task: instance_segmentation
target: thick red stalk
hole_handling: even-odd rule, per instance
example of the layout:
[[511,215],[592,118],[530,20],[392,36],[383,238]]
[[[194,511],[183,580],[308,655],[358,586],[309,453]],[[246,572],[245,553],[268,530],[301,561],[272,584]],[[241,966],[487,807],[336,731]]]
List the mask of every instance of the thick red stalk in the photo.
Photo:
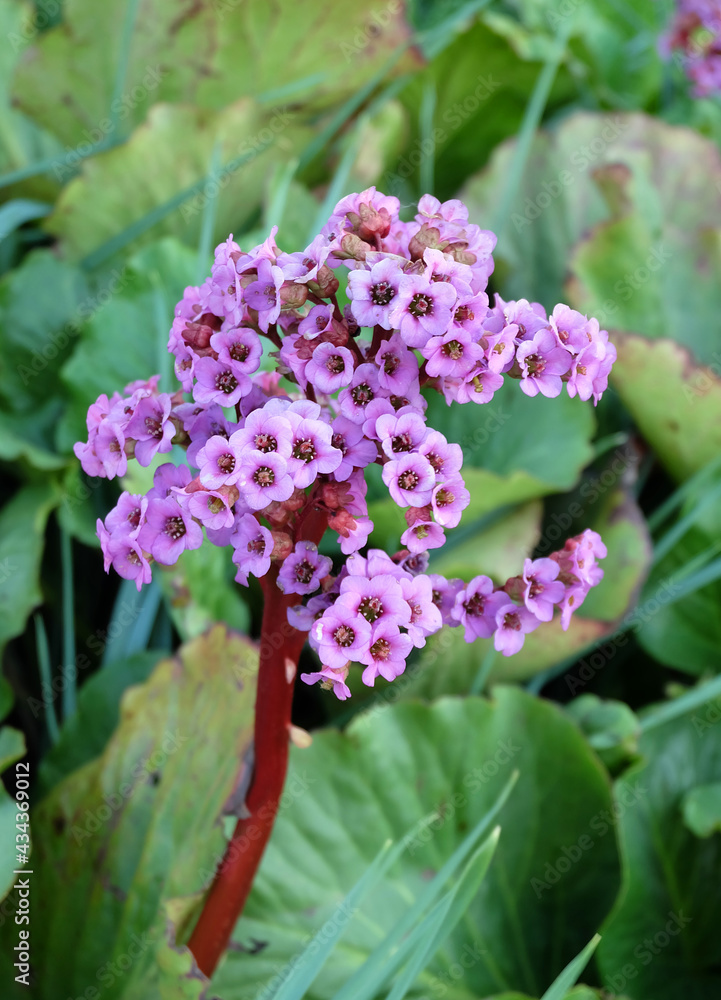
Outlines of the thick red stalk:
[[[288,765],[289,735],[295,675],[299,657],[307,636],[287,623],[287,609],[299,602],[298,595],[284,595],[276,585],[278,566],[273,564],[261,582],[264,598],[254,730],[254,771],[245,804],[249,815],[238,821],[188,944],[201,971],[210,978],[227,946],[236,922],[243,909],[272,830],[283,790]],[[302,525],[302,537],[318,542],[326,523],[326,514],[313,509]]]

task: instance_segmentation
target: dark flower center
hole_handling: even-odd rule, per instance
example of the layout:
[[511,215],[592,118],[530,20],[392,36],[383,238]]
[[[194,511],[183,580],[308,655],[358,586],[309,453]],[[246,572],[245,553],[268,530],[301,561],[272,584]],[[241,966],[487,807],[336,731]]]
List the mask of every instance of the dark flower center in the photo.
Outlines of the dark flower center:
[[382,306],[388,305],[395,295],[395,290],[388,281],[382,281],[377,284],[372,286],[371,291],[371,300],[374,304]]
[[346,648],[352,645],[355,639],[355,632],[349,625],[340,625],[333,634],[333,638],[339,647]]
[[525,362],[528,369],[529,376],[541,375],[545,369],[546,363],[545,359],[537,354],[532,354],[526,358]]
[[340,433],[333,433],[331,441],[332,447],[333,447],[339,450],[345,455],[347,451],[347,447],[344,436]]
[[446,488],[442,488],[436,495],[436,505],[439,507],[444,507],[452,504],[455,500],[455,496],[451,491]]
[[247,551],[250,553],[254,553],[260,555],[264,554],[265,550],[265,542],[262,535],[259,534],[256,538],[249,541],[247,545]]
[[253,476],[254,481],[260,488],[265,488],[273,484],[275,479],[275,474],[272,468],[268,467],[259,467],[255,472]]
[[533,598],[544,592],[545,588],[543,584],[540,583],[534,579],[531,584],[529,590],[529,597]]
[[387,639],[379,638],[371,647],[370,652],[374,659],[386,661],[389,657],[391,652],[391,646]]
[[342,357],[338,355],[330,355],[326,362],[326,369],[332,374],[341,374],[345,369],[345,364]]
[[219,512],[224,509],[225,505],[222,499],[218,497],[211,497],[213,496],[207,498],[207,507],[210,513],[215,514]]
[[217,460],[217,465],[220,470],[225,473],[232,473],[235,468],[235,459],[234,454],[226,453],[219,456]]
[[127,519],[128,523],[134,528],[138,526],[140,522],[140,518],[141,514],[140,508],[136,507],[128,514]]
[[295,575],[297,582],[304,584],[308,584],[312,579],[315,569],[306,559],[297,564],[295,568]]
[[370,623],[374,623],[383,612],[383,606],[379,597],[366,597],[361,600],[358,610],[361,615]]
[[464,351],[463,345],[455,339],[442,346],[442,351],[450,360],[459,360],[462,358]]
[[504,627],[517,631],[522,627],[518,613],[514,612],[509,612],[504,617]]
[[403,433],[405,434],[396,435],[392,440],[392,448],[393,452],[411,452],[413,449],[413,441],[409,433]]
[[479,594],[474,594],[468,601],[464,603],[464,607],[468,615],[473,616],[483,616],[485,605],[485,598]]
[[389,376],[393,376],[400,365],[400,358],[396,355],[390,352],[387,352],[381,356],[384,363],[384,372]]
[[435,453],[431,452],[426,454],[426,458],[436,473],[440,473],[443,468],[443,460]]
[[140,565],[141,561],[138,555],[134,549],[130,549],[126,554],[126,558],[127,562],[134,566]]
[[307,463],[311,462],[316,456],[316,449],[312,439],[303,439],[295,441],[292,453],[293,457]]
[[398,484],[401,489],[407,491],[413,491],[419,483],[419,475],[414,470],[407,470],[398,476]]
[[461,323],[468,321],[473,321],[475,317],[473,310],[468,305],[464,305],[458,307],[455,311],[455,318],[456,322]]
[[273,452],[277,450],[277,441],[275,437],[268,433],[260,433],[254,437],[254,444],[256,449],[264,453]]
[[226,394],[230,394],[236,389],[238,384],[236,379],[232,372],[227,370],[216,376],[215,382],[216,388]]
[[240,342],[236,342],[230,347],[229,354],[232,359],[240,363],[245,362],[250,354],[250,347]]
[[369,385],[365,383],[362,383],[352,389],[350,395],[356,405],[361,406],[365,406],[374,398],[374,394]]
[[144,422],[146,429],[152,438],[157,439],[162,438],[162,425],[160,421],[151,417],[146,417]]
[[408,307],[409,312],[416,318],[432,314],[433,310],[433,300],[428,296],[418,292],[412,299]]
[[180,517],[177,516],[173,517],[169,517],[166,521],[164,529],[164,533],[170,537],[174,541],[183,537],[186,533],[186,528],[183,519]]

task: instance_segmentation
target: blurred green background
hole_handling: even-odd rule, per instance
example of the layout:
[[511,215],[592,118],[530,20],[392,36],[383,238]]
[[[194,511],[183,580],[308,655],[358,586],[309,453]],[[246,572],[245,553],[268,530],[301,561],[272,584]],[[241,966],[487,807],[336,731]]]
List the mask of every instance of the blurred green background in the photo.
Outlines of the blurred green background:
[[[264,239],[273,224],[285,251],[306,247],[340,196],[372,185],[397,196],[410,216],[421,193],[466,200],[472,221],[499,234],[490,291],[554,306],[560,300],[600,319],[619,349],[610,389],[596,409],[575,399],[529,399],[508,386],[485,407],[448,408],[439,396],[429,402],[429,423],[463,446],[471,506],[430,569],[451,576],[511,576],[527,554],[546,555],[583,527],[599,529],[609,549],[604,580],[564,634],[557,621],[528,636],[522,653],[501,663],[483,641],[467,647],[459,630],[434,637],[392,690],[355,688],[350,710],[314,688],[298,691],[295,716],[305,728],[328,727],[292,764],[301,792],[288,798],[251,903],[208,996],[255,998],[326,918],[389,835],[396,838],[460,786],[466,798],[422,852],[411,852],[334,954],[309,996],[332,997],[491,802],[510,772],[463,781],[496,756],[498,741],[517,741],[521,779],[502,815],[499,852],[467,916],[410,992],[416,996],[536,998],[599,927],[604,938],[574,998],[588,1000],[601,988],[639,1000],[720,996],[721,726],[721,523],[721,102],[691,97],[681,61],[658,53],[674,5],[653,0],[421,0],[366,4],[244,0],[0,0],[0,627],[3,766],[31,760],[40,912],[33,925],[36,996],[200,997],[183,941],[222,845],[230,798],[251,728],[254,649],[213,622],[256,636],[261,592],[236,587],[229,553],[207,545],[163,569],[143,592],[104,574],[94,524],[114,503],[121,485],[85,477],[71,451],[95,398],[155,372],[172,385],[166,335],[183,288],[208,274],[214,246],[231,234],[245,248]],[[395,551],[403,517],[375,479],[368,484],[375,545]],[[655,953],[643,944],[683,910],[692,923]],[[161,762],[134,775],[134,794],[111,806],[129,766],[158,752]],[[1,904],[0,933],[9,950],[14,935],[12,894]],[[0,834],[10,844],[15,810],[7,794],[0,801]],[[132,934],[150,935],[140,958],[127,951]],[[126,486],[149,485],[149,471],[132,468]],[[4,845],[2,891],[10,889],[12,859]],[[561,866],[586,833],[596,845]],[[644,788],[641,807],[624,806],[635,781]],[[492,702],[476,697],[498,682]],[[104,967],[130,953],[130,966]]]

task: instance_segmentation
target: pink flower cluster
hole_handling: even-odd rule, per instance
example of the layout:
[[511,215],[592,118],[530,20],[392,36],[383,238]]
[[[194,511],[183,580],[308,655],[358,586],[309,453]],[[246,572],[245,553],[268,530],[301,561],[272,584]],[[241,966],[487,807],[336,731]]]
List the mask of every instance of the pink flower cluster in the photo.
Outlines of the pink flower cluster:
[[[549,559],[527,561],[523,575],[497,589],[486,576],[465,584],[426,573],[430,550],[441,546],[470,500],[462,475],[462,450],[426,424],[424,388],[442,392],[447,402],[488,402],[508,375],[528,395],[558,396],[565,384],[569,395],[598,402],[616,354],[597,322],[559,304],[549,318],[538,303],[496,301],[491,309],[485,289],[493,269],[494,235],[469,223],[463,203],[422,197],[414,221],[400,221],[398,200],[369,189],[341,200],[322,231],[303,252],[284,253],[275,245],[275,228],[265,242],[246,253],[230,238],[217,248],[211,275],[201,287],[186,288],[168,339],[181,389],[172,395],[158,391],[158,377],[126,387],[124,396],[101,397],[88,409],[88,440],[74,449],[88,475],[124,476],[129,455],[145,466],[177,444],[187,450],[187,464],[166,463],[156,468],[152,489],[144,496],[125,493],[98,529],[106,565],[140,586],[151,579],[151,562],[169,565],[204,541],[232,548],[239,583],[268,574],[274,564],[279,589],[309,600],[289,612],[293,625],[308,632],[323,669],[304,679],[328,681],[343,698],[348,662],[362,663],[365,683],[401,674],[409,652],[444,624],[465,626],[467,639],[494,635],[497,648],[508,655],[521,647],[524,635],[560,608],[564,627],[600,574],[594,561],[605,554],[599,537],[587,531]],[[365,467],[378,463],[391,498],[404,509],[407,525],[395,556],[375,550],[359,555],[374,527],[367,513]],[[309,522],[319,518],[337,537],[346,562],[334,575],[332,562],[309,537]],[[345,276],[348,305],[341,309],[336,295]]]
[[667,56],[675,50],[682,61],[685,73],[694,84],[694,93],[698,98],[721,93],[721,0],[679,0],[674,18],[668,31],[661,39],[661,52]]

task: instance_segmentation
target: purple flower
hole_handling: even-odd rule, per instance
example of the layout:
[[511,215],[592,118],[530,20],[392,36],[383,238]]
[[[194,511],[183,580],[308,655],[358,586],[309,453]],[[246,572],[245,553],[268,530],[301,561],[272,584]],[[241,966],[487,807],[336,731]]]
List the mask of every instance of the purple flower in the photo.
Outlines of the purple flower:
[[370,648],[371,634],[371,627],[363,616],[353,612],[340,597],[331,608],[327,609],[319,620],[312,627],[311,634],[317,645],[319,655],[323,665],[333,668],[342,668],[350,661],[360,662]]
[[255,450],[264,453],[276,452],[287,460],[290,456],[292,445],[292,430],[290,422],[284,415],[261,408],[250,413],[246,419],[243,427],[232,434],[229,440],[230,447],[241,457],[246,450]]
[[456,628],[460,622],[452,614],[457,594],[465,588],[464,581],[458,578],[449,580],[439,574],[428,574],[432,585],[432,595],[433,601],[441,613],[443,624]]
[[123,491],[116,506],[107,516],[105,526],[113,537],[124,535],[136,538],[145,518],[145,514],[148,503],[148,497],[138,494],[131,494]]
[[383,466],[382,477],[394,501],[401,507],[422,506],[430,502],[435,482],[435,474],[430,463],[424,456],[413,453],[406,453]]
[[355,614],[359,614],[370,624],[374,624],[380,619],[391,619],[398,625],[407,626],[410,621],[410,611],[398,579],[387,573],[382,572],[370,578],[358,575],[346,576],[341,583],[340,592],[344,599],[344,604]]
[[250,573],[259,578],[265,576],[270,567],[274,544],[271,532],[260,524],[252,514],[244,514],[238,519],[230,540],[234,550],[232,560],[238,567],[235,579],[244,586],[248,586],[248,577]]
[[385,258],[374,264],[369,271],[362,269],[350,271],[348,277],[348,294],[351,301],[352,314],[360,326],[372,327],[377,325],[387,330],[392,329],[391,313],[395,306],[401,279],[403,275],[399,259]]
[[512,365],[516,352],[516,338],[518,334],[518,327],[514,324],[503,326],[502,331],[494,333],[484,330],[483,339],[488,369],[497,374],[507,371]]
[[377,436],[384,452],[390,459],[397,458],[401,453],[418,451],[427,434],[427,430],[424,418],[415,412],[408,412],[401,415],[394,414],[384,414],[377,419],[375,427]]
[[408,634],[414,646],[421,648],[426,645],[426,636],[437,632],[442,626],[442,617],[440,611],[433,601],[433,589],[431,581],[427,575],[418,575],[411,579],[403,578],[400,581],[401,590],[411,612],[410,622],[408,626]]
[[494,635],[494,648],[505,656],[509,656],[519,652],[525,642],[525,635],[535,630],[540,624],[539,619],[525,607],[519,607],[508,600],[497,608],[495,617],[497,629]]
[[343,416],[337,416],[332,424],[332,434],[331,443],[333,447],[341,452],[342,456],[341,462],[333,474],[334,478],[339,482],[347,480],[354,468],[364,468],[375,460],[377,456],[377,449],[374,443],[366,438],[360,426]]
[[459,477],[454,477],[435,487],[432,492],[431,501],[434,516],[437,523],[447,528],[453,528],[459,524],[462,511],[470,504],[470,493],[466,488],[463,480]]
[[305,340],[312,340],[316,338],[321,334],[329,330],[332,326],[333,312],[332,308],[326,305],[317,305],[312,308],[308,314],[300,323],[298,327],[298,331]]
[[341,551],[344,555],[348,555],[357,551],[364,546],[373,530],[374,524],[367,516],[354,516],[355,525],[351,528],[347,528],[340,538],[340,543]]
[[350,384],[339,393],[338,400],[343,416],[355,423],[362,424],[365,419],[365,409],[371,403],[379,389],[377,369],[375,365],[370,363],[360,364],[356,369]]
[[571,355],[563,348],[559,347],[557,339],[552,330],[545,328],[534,335],[532,339],[524,342],[518,347],[516,358],[522,373],[520,384],[522,391],[531,397],[541,393],[550,399],[559,395],[562,389],[562,381],[560,376],[567,372],[571,364]]
[[262,510],[273,501],[284,501],[290,497],[294,489],[293,480],[289,474],[286,460],[276,452],[263,453],[254,449],[243,453],[237,485],[243,498],[251,510]]
[[346,347],[337,347],[330,343],[321,343],[315,349],[312,356],[305,369],[305,378],[323,393],[331,394],[348,385],[353,377],[354,367],[353,355]]
[[456,622],[464,626],[465,632],[465,640],[468,644],[478,638],[489,638],[497,628],[496,615],[497,610],[509,603],[506,594],[495,591],[493,582],[488,576],[480,575],[471,580],[467,586],[456,593],[451,615]]
[[169,497],[165,499],[153,499],[149,502],[146,514],[146,520],[139,533],[138,540],[144,549],[152,554],[156,561],[165,565],[173,565],[185,549],[197,549],[203,543],[203,529],[193,520],[192,516],[181,508],[176,499]]
[[405,275],[401,278],[396,304],[391,315],[392,326],[397,327],[404,342],[410,347],[422,348],[431,337],[444,335],[451,321],[452,312],[457,296],[455,288],[446,282],[431,282],[419,275]]
[[197,454],[197,461],[200,469],[199,478],[201,483],[208,489],[216,489],[222,486],[235,484],[239,479],[241,472],[241,461],[242,451],[223,436],[217,435],[210,438]]
[[391,620],[383,620],[373,626],[369,647],[360,660],[367,665],[362,675],[363,684],[374,686],[375,679],[380,675],[390,682],[404,672],[407,658],[413,648],[413,644],[409,635],[401,632],[397,625]]
[[429,550],[441,547],[445,542],[444,528],[430,520],[419,520],[405,530],[401,536],[400,543],[415,555]]
[[426,364],[426,372],[431,376],[449,376],[464,379],[484,356],[484,351],[480,344],[473,342],[469,334],[457,328],[453,328],[441,336],[431,337],[422,349],[423,356],[427,359]]
[[97,519],[97,533],[100,540],[105,562],[105,572],[112,565],[116,572],[125,579],[135,580],[137,590],[140,591],[143,584],[151,582],[152,574],[150,565],[140,545],[134,535],[127,534],[117,535],[111,535],[106,529],[101,519]]
[[320,587],[321,580],[331,572],[332,562],[330,558],[320,555],[316,545],[310,541],[302,540],[297,542],[293,551],[283,562],[277,578],[277,585],[284,593],[311,594]]
[[332,445],[332,430],[330,425],[315,419],[299,417],[296,413],[289,413],[292,429],[291,453],[287,461],[288,471],[296,487],[302,489],[312,484],[319,474],[333,473],[341,463],[342,453]]
[[306,605],[299,604],[287,609],[287,619],[290,625],[300,631],[309,632],[314,622],[321,617],[324,611],[333,605],[338,594],[322,593],[309,599]]
[[444,435],[434,430],[429,430],[417,450],[428,459],[436,474],[437,479],[442,480],[457,478],[462,466],[463,456],[461,447],[457,444],[448,442]]
[[594,385],[600,371],[605,352],[602,344],[598,342],[593,342],[584,347],[578,354],[573,357],[566,387],[570,397],[579,396],[581,400],[588,401],[594,393]]
[[304,284],[316,280],[319,268],[324,265],[331,249],[327,239],[320,233],[305,250],[291,253],[282,253],[278,255],[276,262],[283,272],[285,279]]
[[209,357],[202,357],[194,364],[194,373],[197,380],[193,387],[193,397],[197,402],[203,404],[216,403],[224,407],[230,407],[238,403],[243,395],[250,391],[252,384],[249,378],[233,363],[222,362]]
[[279,317],[281,308],[280,289],[285,279],[281,268],[272,264],[268,258],[263,258],[256,261],[257,265],[257,280],[248,285],[244,290],[243,297],[246,304],[258,312],[258,323],[263,332],[267,332],[270,324],[275,323]]
[[94,453],[105,475],[109,479],[119,476],[124,476],[127,471],[127,456],[125,452],[125,433],[120,424],[113,422],[109,419],[105,419],[100,425],[92,442]]
[[334,693],[339,700],[346,700],[351,694],[350,689],[345,682],[348,672],[348,668],[344,666],[339,668],[323,667],[321,671],[310,673],[304,673],[300,675],[301,680],[307,684],[311,685],[319,681],[321,687],[328,690],[332,689]]
[[174,487],[183,488],[189,484],[193,478],[190,469],[185,465],[176,466],[171,463],[165,463],[156,468],[153,478],[153,487],[147,493],[148,500],[155,498],[164,499],[170,495]]
[[443,387],[447,402],[456,401],[460,403],[472,402],[482,404],[490,401],[503,384],[503,376],[493,372],[481,364],[471,371],[464,380],[446,379]]
[[524,585],[522,595],[525,605],[540,621],[547,622],[552,620],[554,606],[563,600],[565,592],[564,584],[557,580],[559,573],[559,565],[550,558],[541,558],[533,561],[527,558],[524,563],[522,580]]
[[176,497],[182,506],[195,518],[205,526],[214,529],[228,528],[234,524],[234,515],[227,496],[218,490],[198,490],[189,494],[176,493]]
[[258,370],[262,354],[262,345],[258,334],[250,328],[234,327],[213,334],[210,339],[210,345],[218,355],[218,360],[221,364],[229,366],[231,371],[235,374],[241,373],[249,376]]
[[140,465],[147,467],[157,452],[166,453],[172,449],[172,440],[175,434],[175,426],[170,418],[171,400],[168,394],[163,393],[157,396],[147,396],[140,400],[126,428],[126,436],[136,440],[134,454]]
[[374,358],[375,362],[378,367],[377,377],[379,386],[391,393],[399,395],[418,385],[419,375],[418,361],[413,352],[406,346],[398,333],[394,333],[389,339],[382,342]]

